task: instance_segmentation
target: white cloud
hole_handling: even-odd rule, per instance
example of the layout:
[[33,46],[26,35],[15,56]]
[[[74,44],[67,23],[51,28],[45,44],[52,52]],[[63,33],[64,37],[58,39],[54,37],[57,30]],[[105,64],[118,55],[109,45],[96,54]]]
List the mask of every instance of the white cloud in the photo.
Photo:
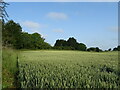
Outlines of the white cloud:
[[25,21],[21,23],[22,25],[30,29],[39,29],[41,26],[39,23],[31,21]]
[[53,32],[62,33],[65,31],[62,29],[56,29],[54,30],[53,31]]
[[[46,27],[48,26],[46,25],[35,22],[31,21],[23,21],[21,22],[20,20],[21,24],[20,22],[21,26],[25,27],[24,28],[23,31],[26,32],[31,33],[31,34],[36,32],[40,34],[41,36],[41,37],[45,38],[49,36],[47,35],[42,33],[41,28]],[[26,31],[26,29],[27,29],[27,30]]]
[[67,19],[69,17],[64,13],[55,12],[51,12],[47,14],[47,17],[54,19]]
[[47,26],[36,22],[30,21],[23,21],[20,23],[22,27],[26,28],[28,31],[29,32],[31,33],[36,32],[40,33],[41,28],[46,27]]

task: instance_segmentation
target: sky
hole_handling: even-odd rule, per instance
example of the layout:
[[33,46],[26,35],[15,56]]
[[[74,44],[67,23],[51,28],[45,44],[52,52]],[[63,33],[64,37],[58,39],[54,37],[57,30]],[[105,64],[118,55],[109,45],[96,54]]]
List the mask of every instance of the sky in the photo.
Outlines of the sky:
[[20,24],[21,25],[24,32],[32,33],[37,32],[41,34],[45,39],[45,41],[52,45],[53,46],[54,45],[56,40],[58,39],[62,39],[66,40],[70,37],[74,37],[79,43],[83,43],[88,47],[98,47],[104,50],[111,48],[113,48],[112,49],[118,45],[118,3],[116,2],[9,2],[10,5],[6,8],[7,11],[9,15],[9,19],[11,20],[11,19]]

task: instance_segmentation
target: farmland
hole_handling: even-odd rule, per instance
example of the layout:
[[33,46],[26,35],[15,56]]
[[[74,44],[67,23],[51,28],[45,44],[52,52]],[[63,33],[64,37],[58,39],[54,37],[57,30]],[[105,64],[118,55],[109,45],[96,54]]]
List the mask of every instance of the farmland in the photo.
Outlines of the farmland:
[[71,51],[63,51],[42,50],[38,51],[21,51],[21,53],[19,56],[19,77],[20,87],[23,88],[118,88],[119,84],[118,75],[119,75],[118,68],[118,52],[91,52]]

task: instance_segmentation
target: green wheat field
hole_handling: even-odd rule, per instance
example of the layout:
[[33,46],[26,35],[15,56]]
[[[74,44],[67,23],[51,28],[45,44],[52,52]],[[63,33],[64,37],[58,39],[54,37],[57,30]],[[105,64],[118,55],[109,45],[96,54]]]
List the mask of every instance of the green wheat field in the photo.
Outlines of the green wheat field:
[[95,52],[91,52],[71,51],[59,51],[45,50],[41,50],[39,51],[21,51],[21,52],[18,57],[19,71],[19,75],[18,75],[21,89],[22,88],[118,88],[119,84],[119,77],[118,77],[120,73],[118,71],[118,52],[98,52],[100,53]]

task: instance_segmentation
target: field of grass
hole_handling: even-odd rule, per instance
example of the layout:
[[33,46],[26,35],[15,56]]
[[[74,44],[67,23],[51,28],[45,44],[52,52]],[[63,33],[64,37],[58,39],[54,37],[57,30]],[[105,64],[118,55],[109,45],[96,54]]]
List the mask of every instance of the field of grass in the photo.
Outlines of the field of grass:
[[46,51],[42,50],[40,51],[21,51],[21,53],[19,56],[19,77],[20,87],[23,88],[67,88],[118,88],[119,84],[119,80],[118,76],[120,75],[118,71],[118,52],[98,52],[100,53],[94,52],[90,52],[70,51]]
[[16,88],[17,86],[16,87],[17,81],[16,81],[18,69],[17,62],[17,57],[19,53],[17,50],[15,50],[8,48],[10,49],[7,48],[5,49],[3,49],[2,52],[2,88]]

